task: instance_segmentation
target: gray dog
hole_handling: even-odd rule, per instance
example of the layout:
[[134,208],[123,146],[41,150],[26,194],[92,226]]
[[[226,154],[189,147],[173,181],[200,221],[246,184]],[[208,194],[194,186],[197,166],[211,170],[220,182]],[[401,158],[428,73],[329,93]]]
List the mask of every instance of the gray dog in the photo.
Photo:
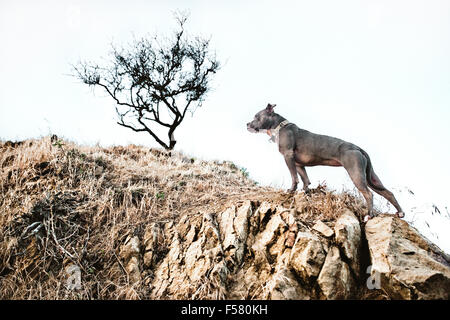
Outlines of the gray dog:
[[273,111],[275,105],[268,104],[266,108],[255,115],[254,120],[247,124],[248,131],[253,132],[263,132],[268,133],[272,140],[278,143],[279,151],[283,155],[290,172],[292,179],[292,185],[288,192],[294,192],[297,188],[299,174],[303,183],[303,190],[308,193],[310,182],[305,169],[306,166],[326,165],[327,166],[343,166],[347,171],[350,177],[357,188],[363,195],[367,203],[368,209],[368,214],[365,218],[365,221],[373,217],[373,196],[369,188],[384,197],[396,208],[398,217],[403,218],[404,214],[393,193],[385,188],[373,170],[369,156],[364,150],[353,144],[330,136],[314,134],[298,127]]

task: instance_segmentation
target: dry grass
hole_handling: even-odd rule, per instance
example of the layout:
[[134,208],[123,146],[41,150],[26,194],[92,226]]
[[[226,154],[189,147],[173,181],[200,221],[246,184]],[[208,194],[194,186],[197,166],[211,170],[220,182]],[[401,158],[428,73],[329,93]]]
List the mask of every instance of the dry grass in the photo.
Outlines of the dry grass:
[[[296,209],[306,224],[319,219],[333,221],[342,207],[348,207],[361,215],[365,208],[360,200],[347,193],[337,194],[328,191],[322,185],[307,196],[302,194],[293,196],[272,188],[257,186],[255,182],[247,178],[245,172],[230,162],[208,162],[188,157],[180,153],[174,153],[170,156],[159,150],[132,145],[125,147],[120,146],[107,148],[78,146],[68,141],[54,140],[47,138],[25,141],[18,143],[0,142],[0,299],[137,299],[148,298],[149,290],[146,279],[137,284],[131,284],[118,256],[120,247],[128,235],[142,235],[146,225],[152,222],[176,221],[182,214],[202,212],[219,212],[231,204],[247,199],[272,202]],[[66,286],[67,274],[66,269],[72,264],[78,265],[83,275],[82,290],[68,290]],[[211,289],[206,285],[197,289],[196,298],[201,298]]]

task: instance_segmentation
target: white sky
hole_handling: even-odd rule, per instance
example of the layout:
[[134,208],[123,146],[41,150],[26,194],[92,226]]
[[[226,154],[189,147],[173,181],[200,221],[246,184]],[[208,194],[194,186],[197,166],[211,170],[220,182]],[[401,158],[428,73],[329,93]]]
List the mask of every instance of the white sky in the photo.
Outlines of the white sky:
[[[176,149],[201,158],[231,160],[248,169],[252,177],[261,183],[286,188],[290,186],[290,175],[275,145],[267,142],[268,136],[247,133],[246,123],[269,102],[277,104],[277,112],[304,129],[341,138],[359,145],[369,153],[376,172],[386,186],[394,190],[405,186],[413,190],[419,198],[444,206],[449,204],[450,77],[450,0],[327,1],[39,1],[0,1],[0,139],[24,139],[54,133],[82,144],[135,144],[158,146],[146,133],[136,133],[115,124],[114,103],[99,90],[95,92],[67,75],[71,72],[69,64],[82,59],[97,60],[109,52],[109,42],[123,44],[137,36],[156,33],[167,34],[176,27],[171,11],[189,9],[191,14],[187,27],[189,33],[212,36],[212,44],[224,66],[213,81],[214,89],[193,117],[188,117],[175,133],[178,142]],[[321,181],[338,190],[353,187],[343,168],[314,167],[307,170],[313,185]]]

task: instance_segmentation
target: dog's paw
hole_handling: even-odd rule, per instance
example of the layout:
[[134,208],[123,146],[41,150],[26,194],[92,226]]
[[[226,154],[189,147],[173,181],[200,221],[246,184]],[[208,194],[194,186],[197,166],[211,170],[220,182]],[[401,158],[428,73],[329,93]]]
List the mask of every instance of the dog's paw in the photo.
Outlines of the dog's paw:
[[304,194],[306,194],[307,195],[312,193],[311,189],[309,188],[304,188],[303,190]]
[[400,212],[402,211],[396,213],[396,214],[398,218],[404,218],[405,215],[404,212]]

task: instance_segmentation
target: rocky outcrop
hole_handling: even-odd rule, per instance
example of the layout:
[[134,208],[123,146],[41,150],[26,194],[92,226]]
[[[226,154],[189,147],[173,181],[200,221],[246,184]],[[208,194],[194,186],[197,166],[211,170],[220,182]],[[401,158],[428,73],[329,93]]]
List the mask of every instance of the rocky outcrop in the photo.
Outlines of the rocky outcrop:
[[[404,221],[392,216],[375,217],[364,227],[354,213],[349,210],[342,210],[335,221],[305,221],[296,210],[274,205],[267,202],[246,201],[218,213],[200,213],[183,216],[178,223],[168,222],[153,223],[146,228],[142,238],[128,237],[121,250],[122,262],[132,282],[146,277],[150,290],[150,297],[155,299],[353,299],[367,296],[392,299],[448,299],[450,290],[450,269],[443,253],[424,239]],[[368,266],[372,274],[365,273]]]
[[384,216],[375,218],[368,222],[365,229],[372,263],[371,274],[380,289],[384,291],[393,299],[450,299],[450,259],[434,245],[428,241],[406,222],[397,218]]
[[286,299],[448,299],[449,285],[449,258],[404,222],[393,216],[381,216],[363,224],[360,219],[365,210],[364,202],[348,192],[336,193],[321,185],[305,193],[287,194],[276,188],[260,186],[248,178],[247,171],[230,162],[208,161],[138,146],[91,147],[81,146],[53,137],[14,143],[0,143],[0,185],[2,192],[0,207],[0,299]]

